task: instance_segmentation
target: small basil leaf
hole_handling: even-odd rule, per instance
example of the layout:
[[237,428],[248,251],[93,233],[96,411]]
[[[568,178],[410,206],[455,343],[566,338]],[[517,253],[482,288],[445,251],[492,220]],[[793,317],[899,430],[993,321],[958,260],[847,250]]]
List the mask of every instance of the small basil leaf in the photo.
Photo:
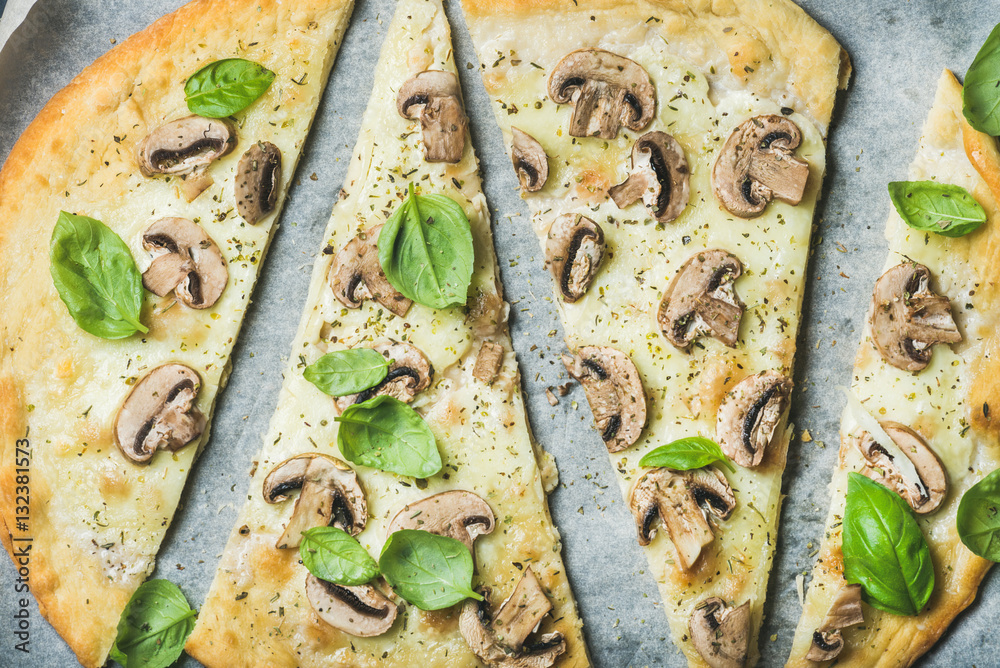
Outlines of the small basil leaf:
[[383,226],[378,239],[379,261],[390,283],[406,297],[420,304],[434,308],[465,304],[473,270],[474,250],[469,220],[460,205],[450,198],[441,194],[416,195],[411,182],[409,195]]
[[189,78],[185,85],[186,102],[191,113],[210,118],[223,118],[234,114],[246,108],[265,93],[275,78],[275,73],[254,62],[243,59],[235,58],[216,61],[199,70]]
[[974,554],[994,562],[1000,562],[1000,469],[997,469],[972,486],[963,496],[958,509],[956,522],[959,535],[962,541]]
[[679,439],[669,444],[656,448],[645,455],[640,461],[640,466],[649,468],[664,467],[679,470],[688,470],[701,468],[719,461],[732,472],[736,471],[717,443],[707,438],[698,436]]
[[378,574],[378,567],[375,561],[358,541],[348,533],[336,527],[317,527],[303,532],[299,549],[302,562],[311,573],[318,578],[341,585],[350,586],[360,585],[366,583]]
[[453,538],[418,530],[402,530],[391,533],[379,558],[379,566],[383,576],[397,594],[421,610],[437,610],[451,606],[468,598],[483,600],[481,596],[472,590],[473,560],[468,548],[461,542]]
[[118,634],[111,652],[111,657],[126,668],[165,668],[175,662],[182,653],[186,640],[194,628],[196,612],[191,609],[185,597],[178,587],[168,580],[152,579],[139,586],[124,609],[118,625]]
[[959,186],[931,181],[919,181],[915,182],[889,182],[888,188],[891,199],[898,213],[909,226],[918,230],[932,232],[949,237],[960,237],[972,232],[986,221],[986,213],[967,190]]
[[325,354],[304,370],[304,378],[326,394],[337,397],[361,392],[377,385],[386,378],[389,362],[382,354],[372,348],[355,348]]
[[994,28],[977,54],[967,72],[962,92],[963,104],[963,112],[970,125],[977,130],[992,136],[1000,136],[1000,23]]
[[896,615],[917,615],[927,603],[933,590],[935,578],[930,550],[909,505],[896,493],[858,473],[850,472],[845,512],[843,520],[843,546],[844,576],[849,583],[862,585],[867,603],[877,608]]
[[391,396],[381,395],[360,403],[349,406],[340,417],[334,419],[339,423],[338,436],[338,445],[345,458],[353,463],[416,478],[426,478],[441,471],[442,462],[433,433],[422,418],[408,405]]
[[50,245],[50,273],[59,295],[76,323],[85,331],[104,339],[121,339],[140,331],[144,333],[148,331],[139,321],[144,294],[141,275],[127,246],[119,236],[98,220],[61,211],[53,230]]

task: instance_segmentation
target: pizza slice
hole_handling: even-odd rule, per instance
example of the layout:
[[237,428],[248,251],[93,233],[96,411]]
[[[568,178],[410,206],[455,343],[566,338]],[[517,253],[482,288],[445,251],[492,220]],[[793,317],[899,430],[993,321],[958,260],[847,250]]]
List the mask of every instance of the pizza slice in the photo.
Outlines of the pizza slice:
[[[857,352],[848,405],[842,418],[839,457],[831,484],[832,499],[824,537],[794,639],[789,666],[825,665],[835,659],[838,666],[909,666],[934,644],[954,618],[974,600],[978,586],[992,563],[970,552],[960,539],[956,521],[963,495],[985,475],[1000,467],[994,395],[998,373],[995,292],[991,269],[1000,228],[997,203],[1000,192],[1000,159],[994,139],[972,128],[963,116],[962,87],[951,72],[944,71],[909,174],[912,181],[961,186],[982,208],[986,224],[963,236],[949,236],[908,226],[894,209],[885,226],[890,251],[882,274],[876,283],[863,337]],[[863,559],[879,577],[859,577],[857,548],[844,545],[858,535],[874,546],[879,538],[859,524],[863,511],[848,500],[865,481],[864,476],[899,494],[900,518],[910,517],[912,542],[901,529],[891,542],[912,547],[897,563],[893,554],[874,552]],[[892,586],[892,576],[904,572],[911,585],[905,590]],[[890,505],[874,505],[878,516],[889,516]]]
[[837,91],[850,75],[846,55],[832,37],[792,2],[673,3],[584,0],[462,0],[486,90],[490,96],[554,283],[568,349],[566,370],[582,384],[659,587],[675,640],[692,665],[742,665],[754,662],[781,497],[781,480],[790,434],[786,418],[813,214],[824,174],[825,138]]
[[41,612],[86,666],[102,666],[110,652],[122,610],[151,570],[198,450],[207,442],[212,409],[277,218],[352,9],[351,0],[306,0],[289,4],[273,0],[195,1],[158,21],[99,58],[47,104],[17,142],[0,173],[0,341],[0,539],[19,567],[24,567]]
[[[490,223],[455,70],[449,25],[440,0],[400,0],[375,71],[373,91],[341,195],[327,228],[274,417],[255,462],[253,481],[186,650],[207,666],[589,666],[575,604],[561,558],[559,537],[549,515],[546,493],[555,483],[555,464],[532,442],[522,400],[518,370],[506,324],[508,309],[500,291]],[[441,536],[455,563],[472,556],[459,599],[422,599],[413,586],[434,568],[399,578],[400,550],[418,564],[440,563],[419,548]],[[473,562],[477,593],[470,592]],[[453,591],[453,580],[434,589]]]

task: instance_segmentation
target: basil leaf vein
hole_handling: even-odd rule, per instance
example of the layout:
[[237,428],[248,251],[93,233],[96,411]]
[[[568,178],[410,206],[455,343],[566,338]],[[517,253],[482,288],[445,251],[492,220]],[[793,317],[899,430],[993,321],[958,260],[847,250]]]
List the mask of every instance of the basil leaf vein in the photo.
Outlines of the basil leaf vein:
[[358,404],[351,405],[336,420],[339,424],[337,439],[339,448],[345,457],[353,463],[416,478],[428,478],[441,470],[442,462],[435,438],[425,421],[408,405],[391,396],[381,395]]
[[377,351],[370,348],[354,348],[325,354],[304,370],[304,378],[326,394],[337,397],[361,392],[377,385],[386,378],[390,361]]
[[246,108],[265,93],[275,78],[275,73],[255,62],[238,58],[215,61],[200,69],[188,79],[184,87],[188,109],[193,113],[207,118],[223,118],[234,114]]
[[418,530],[401,530],[392,533],[385,544],[379,559],[379,566],[383,576],[397,594],[421,610],[437,610],[448,607],[469,598],[482,600],[482,596],[472,590],[473,560],[468,548],[456,539]]
[[935,578],[930,550],[910,507],[898,494],[858,473],[850,472],[843,525],[844,576],[849,583],[862,585],[866,601],[872,606],[893,614],[910,616],[918,614],[927,603],[933,591]]
[[1000,562],[1000,468],[985,477],[965,492],[960,502],[956,520],[957,530],[962,541],[974,554],[994,562]]
[[74,320],[84,331],[104,339],[121,339],[140,331],[144,333],[149,330],[139,322],[144,293],[141,276],[128,247],[120,237],[101,222],[92,218],[61,211],[53,230],[50,245],[50,273],[58,293]]
[[679,439],[650,451],[640,461],[640,466],[653,468],[658,467],[664,467],[679,470],[690,470],[704,467],[717,462],[721,463],[734,473],[735,469],[717,443],[705,437],[697,436]]
[[302,540],[299,549],[303,565],[317,578],[345,586],[352,586],[364,584],[379,574],[377,563],[353,536],[339,528],[326,526],[313,528],[302,532]]
[[890,197],[897,212],[910,227],[923,231],[933,232],[948,237],[959,237],[970,233],[982,225],[986,220],[986,212],[966,189],[959,186],[931,181],[901,182],[889,182],[888,187]]
[[161,579],[153,579],[145,582],[135,591],[123,612],[118,625],[118,633],[110,657],[126,668],[166,668],[175,662],[183,651],[184,645],[195,624],[196,611],[191,609],[184,595],[174,583]]
[[411,182],[409,195],[383,226],[378,239],[379,261],[390,283],[407,298],[426,306],[439,309],[454,305],[465,304],[473,270],[474,252],[470,223],[462,207],[449,197],[439,194],[417,195]]
[[991,32],[975,57],[967,72],[962,92],[963,106],[963,113],[971,126],[977,130],[993,136],[1000,136],[1000,23]]

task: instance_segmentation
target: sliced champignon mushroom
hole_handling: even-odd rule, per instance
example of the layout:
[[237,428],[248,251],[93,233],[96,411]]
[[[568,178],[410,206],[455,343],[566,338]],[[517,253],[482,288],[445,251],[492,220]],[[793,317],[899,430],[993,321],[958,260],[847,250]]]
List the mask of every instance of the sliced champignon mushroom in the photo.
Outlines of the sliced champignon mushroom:
[[605,50],[587,48],[573,51],[562,58],[552,71],[548,84],[548,92],[551,99],[559,104],[571,103],[575,106],[568,133],[574,137],[597,137],[605,139],[615,139],[621,125],[633,131],[639,131],[646,127],[653,118],[656,106],[655,88],[648,74],[642,66],[632,60]]
[[906,262],[890,269],[881,276],[875,285],[870,320],[872,338],[881,355],[889,364],[906,371],[920,371],[929,364],[934,343],[958,343],[963,340],[953,318],[949,299],[932,291],[929,287],[931,272],[926,266],[912,262]]
[[809,164],[793,155],[802,138],[800,128],[789,119],[776,115],[764,115],[751,118],[733,130],[719,154],[712,171],[712,185],[717,198],[730,213],[742,218],[752,218],[760,215],[774,197],[795,206],[801,201],[809,173]]
[[421,530],[438,535],[450,537],[460,541],[472,552],[475,539],[479,536],[492,533],[495,527],[495,516],[488,503],[475,493],[461,490],[453,490],[434,495],[407,505],[393,518],[387,530],[387,535],[403,529]]
[[322,580],[309,573],[306,578],[306,595],[315,612],[327,624],[348,634],[361,637],[373,637],[386,633],[394,624],[398,611],[397,606],[378,589],[369,584],[354,586],[345,586]]
[[281,153],[277,146],[269,142],[256,142],[244,154],[238,163],[235,190],[237,210],[247,223],[255,224],[274,211],[281,183]]
[[881,421],[881,425],[887,434],[911,462],[920,479],[915,481],[909,479],[901,472],[892,455],[875,440],[867,431],[855,442],[867,464],[860,473],[896,492],[919,514],[927,514],[937,509],[943,501],[947,490],[947,479],[945,471],[938,457],[919,434],[905,425],[891,421]]
[[641,198],[656,220],[661,223],[671,222],[681,215],[688,201],[690,173],[683,149],[677,140],[667,133],[656,131],[642,135],[635,141],[631,155],[632,166],[630,175],[626,181],[609,189],[608,193],[619,208],[625,208]]
[[733,492],[724,475],[714,466],[686,471],[678,471],[667,468],[651,469],[636,482],[630,493],[629,504],[637,526],[639,545],[648,545],[656,531],[655,525],[657,518],[663,523],[675,548],[681,569],[687,571],[696,563],[704,548],[714,540],[714,532],[708,520],[707,512],[723,520],[728,518],[735,508],[736,502]]
[[502,344],[495,342],[484,341],[481,346],[473,370],[473,377],[478,379],[487,384],[492,384],[499,372],[502,364],[505,351]]
[[200,378],[195,371],[181,364],[165,364],[154,369],[136,383],[130,391],[116,417],[113,428],[115,443],[127,458],[136,463],[148,463],[158,449],[176,451],[198,438],[204,431],[206,420],[195,404],[200,388]]
[[530,635],[536,631],[544,616],[551,611],[552,606],[529,565],[514,590],[491,618],[489,601],[490,593],[488,588],[483,588],[484,601],[467,600],[463,606],[459,621],[460,631],[470,648],[483,663],[494,668],[549,668],[566,649],[565,637],[559,632],[542,635],[533,643],[526,642]]
[[711,597],[703,601],[696,607],[689,620],[689,627],[692,643],[710,668],[743,668],[746,664],[749,646],[751,617],[749,600],[739,607],[734,608],[718,597]]
[[610,347],[586,346],[580,348],[575,356],[563,355],[562,360],[569,374],[582,384],[598,430],[609,452],[618,452],[634,444],[638,439],[646,423],[646,399],[638,370],[627,354]]
[[339,415],[351,405],[363,402],[376,396],[388,395],[406,403],[412,402],[417,393],[429,387],[434,374],[434,369],[424,354],[410,343],[390,341],[372,345],[373,349],[392,361],[388,367],[386,377],[378,384],[359,393],[334,398],[334,404]]
[[450,72],[429,70],[418,73],[402,85],[397,96],[397,108],[400,115],[408,119],[419,118],[421,124],[425,161],[430,162],[458,163],[463,157],[467,124],[458,78]]
[[814,631],[810,648],[805,658],[810,661],[820,662],[832,660],[838,656],[842,650],[844,645],[841,629],[864,622],[863,612],[861,604],[861,584],[849,584],[842,587],[830,607],[821,626]]
[[303,531],[320,526],[334,526],[354,535],[360,534],[367,522],[367,506],[366,497],[355,472],[345,463],[338,459],[317,453],[310,452],[292,457],[274,467],[264,480],[262,492],[266,502],[272,504],[284,502],[294,490],[301,490],[288,523],[275,545],[279,549],[299,547]]
[[758,466],[762,461],[767,450],[779,435],[777,428],[788,407],[791,390],[793,385],[791,380],[777,371],[769,370],[744,378],[725,396],[718,410],[716,435],[722,450],[731,459],[741,466],[751,468]]
[[397,291],[387,279],[379,262],[377,242],[382,226],[381,225],[360,232],[337,253],[333,261],[328,277],[329,284],[336,298],[348,308],[358,309],[364,299],[373,299],[394,314],[402,318],[407,312],[413,302]]
[[602,228],[590,218],[577,214],[563,214],[553,222],[548,232],[545,250],[546,261],[564,299],[568,303],[574,303],[586,293],[602,262],[605,251],[605,240]]
[[516,127],[511,126],[512,138],[511,158],[522,189],[529,192],[539,191],[547,181],[548,173],[548,158],[542,146],[535,138]]
[[153,255],[153,262],[143,274],[143,284],[148,290],[161,297],[173,291],[178,300],[190,308],[199,309],[209,308],[217,302],[228,282],[228,271],[226,262],[219,248],[201,226],[187,219],[174,217],[157,220],[143,233],[142,246]]
[[198,116],[189,116],[166,123],[155,129],[143,140],[138,149],[138,162],[140,170],[146,177],[157,174],[184,175],[205,167],[215,160],[225,155],[235,146],[236,140],[235,132],[228,122],[220,119],[209,119]]
[[663,334],[677,348],[684,350],[699,336],[708,335],[731,347],[736,346],[744,306],[735,292],[734,282],[742,275],[742,264],[738,258],[725,250],[713,249],[698,252],[685,262],[670,283],[659,305],[657,320]]

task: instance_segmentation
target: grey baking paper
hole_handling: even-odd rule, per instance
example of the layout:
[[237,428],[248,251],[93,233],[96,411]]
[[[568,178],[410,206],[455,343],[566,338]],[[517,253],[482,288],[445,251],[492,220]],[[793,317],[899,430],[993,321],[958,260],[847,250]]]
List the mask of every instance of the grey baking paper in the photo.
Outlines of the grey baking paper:
[[11,35],[17,27],[21,24],[36,1],[37,0],[7,0],[6,5],[0,0],[0,49],[1,51]]
[[[855,71],[848,91],[841,94],[829,140],[828,173],[819,209],[799,346],[792,415],[796,427],[784,479],[785,500],[761,639],[762,666],[779,666],[786,660],[800,609],[795,577],[810,572],[828,508],[828,480],[836,459],[842,397],[834,387],[848,384],[868,302],[887,250],[882,231],[890,205],[886,182],[905,178],[943,67],[963,73],[1000,15],[996,0],[865,0],[805,0],[801,6],[835,35],[852,57]],[[562,482],[549,500],[562,535],[567,569],[585,624],[586,638],[596,666],[686,666],[671,641],[657,591],[636,541],[632,517],[623,502],[606,453],[579,387],[551,408],[544,389],[567,381],[560,359],[562,334],[551,298],[552,288],[485,93],[459,5],[453,0],[448,5],[463,88],[495,226],[495,238],[532,427],[539,442],[556,457]],[[155,575],[177,582],[195,607],[201,606],[249,483],[248,472],[273,412],[285,363],[306,296],[311,267],[346,170],[370,93],[374,68],[394,3],[390,0],[359,0],[315,123],[236,349],[229,386],[220,394],[210,440],[189,479],[183,500],[160,553]],[[181,0],[44,0],[34,7],[0,54],[0,161],[45,102],[96,57],[180,4]],[[978,598],[919,664],[925,666],[1000,666],[1000,644],[994,624],[1000,610],[1000,577],[989,575]],[[76,665],[73,654],[30,604],[30,655],[14,651],[15,572],[9,558],[0,558],[0,666],[50,668]],[[801,443],[801,430],[808,429],[813,440]],[[198,665],[186,656],[180,665]]]

